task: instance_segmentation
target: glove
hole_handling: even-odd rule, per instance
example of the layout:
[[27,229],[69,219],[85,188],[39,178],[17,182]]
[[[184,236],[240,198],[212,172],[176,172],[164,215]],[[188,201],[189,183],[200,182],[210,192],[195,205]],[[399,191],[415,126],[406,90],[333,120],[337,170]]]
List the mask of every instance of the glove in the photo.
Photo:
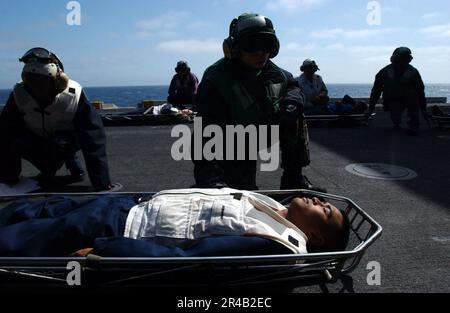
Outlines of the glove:
[[108,191],[112,189],[114,187],[110,184],[102,186],[94,186],[95,191],[97,192]]

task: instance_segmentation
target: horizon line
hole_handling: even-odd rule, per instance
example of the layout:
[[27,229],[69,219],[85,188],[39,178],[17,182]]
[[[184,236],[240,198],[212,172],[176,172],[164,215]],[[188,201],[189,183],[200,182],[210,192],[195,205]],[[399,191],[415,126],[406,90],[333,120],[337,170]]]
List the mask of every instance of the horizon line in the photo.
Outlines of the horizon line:
[[[83,86],[83,88],[132,88],[141,87],[139,88],[146,87],[167,87],[170,85],[161,85],[158,84],[154,85],[124,85],[94,86]],[[325,84],[328,85],[373,85],[373,83],[341,83],[329,82]],[[430,85],[450,85],[450,82],[444,83],[445,82],[441,82],[437,83],[425,83],[425,86]],[[1,88],[0,86],[0,90],[11,90],[14,88],[12,87],[6,88],[2,86]]]

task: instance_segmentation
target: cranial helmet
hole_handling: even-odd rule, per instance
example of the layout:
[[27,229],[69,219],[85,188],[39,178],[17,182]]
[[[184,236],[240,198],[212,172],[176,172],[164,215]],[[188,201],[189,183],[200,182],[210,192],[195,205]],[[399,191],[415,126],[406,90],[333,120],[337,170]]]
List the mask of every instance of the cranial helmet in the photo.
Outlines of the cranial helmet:
[[268,52],[271,59],[278,55],[280,47],[279,41],[277,37],[271,20],[268,18],[258,14],[252,13],[245,13],[234,19],[233,20],[230,25],[229,32],[229,37],[224,42],[224,52],[227,57],[234,57],[236,51],[241,50],[252,52],[262,49]]
[[396,49],[395,49],[391,57],[391,62],[394,63],[402,62],[403,61],[409,64],[413,59],[412,55],[412,51],[409,48],[405,47],[400,47]]
[[22,79],[25,81],[27,74],[34,74],[41,75],[53,78],[55,82],[55,86],[58,92],[65,90],[67,86],[69,80],[68,76],[64,72],[64,68],[63,64],[60,60],[57,55],[51,52],[44,48],[37,47],[29,50],[18,60],[25,63],[24,67],[22,71]]
[[302,66],[300,68],[301,71],[303,71],[308,68],[310,68],[314,71],[321,70],[318,67],[318,66],[315,61],[316,60],[310,59],[306,59],[305,61],[304,59]]

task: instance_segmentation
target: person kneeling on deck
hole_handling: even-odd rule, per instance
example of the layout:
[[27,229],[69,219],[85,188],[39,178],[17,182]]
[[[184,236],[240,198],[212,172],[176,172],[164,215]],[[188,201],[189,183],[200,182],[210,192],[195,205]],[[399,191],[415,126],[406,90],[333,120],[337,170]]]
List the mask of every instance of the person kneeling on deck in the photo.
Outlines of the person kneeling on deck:
[[139,203],[132,195],[100,195],[94,199],[80,200],[62,197],[55,197],[36,202],[21,201],[19,206],[15,202],[5,208],[0,220],[0,256],[34,256],[38,257],[65,256],[72,254],[81,255],[92,253],[103,256],[128,257],[248,255],[280,254],[341,251],[346,249],[350,230],[348,217],[334,206],[315,198],[294,198],[288,208],[263,194],[224,188],[222,189],[188,189],[163,191],[154,195],[150,200]]
[[12,185],[17,182],[21,172],[21,158],[27,160],[40,170],[38,179],[42,186],[50,187],[55,184],[54,178],[57,171],[65,164],[71,174],[72,182],[84,180],[84,172],[77,159],[76,152],[82,150],[91,182],[96,191],[107,190],[111,188],[105,144],[106,140],[103,125],[100,118],[88,101],[80,85],[65,74],[63,64],[55,54],[43,48],[32,48],[19,60],[25,63],[22,73],[22,81],[15,86],[0,117],[0,145],[2,153],[0,155],[0,181]]
[[402,115],[404,110],[407,109],[409,118],[407,134],[412,136],[417,135],[420,125],[420,110],[426,120],[428,117],[426,106],[425,87],[420,74],[418,70],[409,64],[413,59],[411,50],[406,47],[398,47],[393,53],[391,60],[391,64],[382,69],[376,76],[375,82],[371,94],[369,108],[366,114],[368,118],[374,111],[381,94],[383,94],[383,106],[385,111],[390,111],[394,129],[400,129]]
[[320,70],[318,66],[314,60],[310,59],[305,59],[300,69],[303,73],[297,78],[299,86],[303,93],[305,98],[304,108],[305,114],[321,114],[326,107],[329,101],[328,90],[321,76],[316,74],[317,71]]
[[197,94],[198,84],[198,79],[195,74],[192,73],[191,70],[186,61],[179,61],[175,69],[176,73],[173,77],[170,84],[169,88],[167,101],[175,107],[182,110],[186,108],[185,105],[192,105],[191,109],[195,109],[195,103]]
[[[310,165],[308,131],[303,112],[303,96],[292,74],[277,66],[269,60],[277,56],[280,46],[273,24],[269,18],[254,13],[244,13],[230,23],[229,37],[224,40],[223,47],[225,57],[215,63],[206,70],[200,84],[197,100],[198,116],[203,118],[203,129],[216,124],[225,131],[226,127],[241,125],[245,127],[252,125],[280,125],[281,166],[283,170],[280,189],[307,189],[325,191],[313,186],[302,173],[302,168]],[[256,183],[257,161],[249,158],[249,144],[240,148],[246,156],[245,160],[194,160],[194,174],[197,187],[206,188],[226,186],[239,189],[254,190],[258,189]],[[227,155],[227,148],[224,144],[223,155]],[[232,138],[225,138],[224,142],[232,140]]]

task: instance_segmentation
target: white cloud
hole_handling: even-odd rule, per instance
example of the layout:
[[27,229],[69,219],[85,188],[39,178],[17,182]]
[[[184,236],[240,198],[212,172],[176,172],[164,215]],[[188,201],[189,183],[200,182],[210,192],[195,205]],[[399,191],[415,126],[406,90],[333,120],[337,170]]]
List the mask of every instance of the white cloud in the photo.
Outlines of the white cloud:
[[189,39],[191,40],[175,40],[162,42],[157,45],[157,50],[165,52],[188,53],[216,53],[222,51],[222,46],[221,42],[213,39],[209,39],[201,41],[202,40]]
[[189,12],[180,11],[178,12],[174,11],[170,11],[160,16],[150,19],[146,20],[142,20],[136,23],[137,27],[145,31],[162,31],[173,30],[190,16]]
[[339,28],[332,29],[328,29],[324,30],[312,31],[310,35],[314,38],[326,38],[331,39],[344,37],[345,38],[358,39],[362,39],[380,35],[383,34],[401,31],[401,28],[389,28],[367,29],[355,30],[347,29],[347,30]]
[[438,13],[436,12],[432,12],[430,13],[424,14],[421,18],[424,20],[428,20],[436,18],[438,15]]
[[450,38],[450,24],[442,24],[440,25],[436,25],[420,29],[419,33],[427,35],[433,37],[437,37]]
[[317,47],[313,44],[301,44],[293,42],[282,46],[282,49],[288,51],[299,51],[312,50],[316,48]]
[[266,4],[266,8],[269,10],[276,11],[284,11],[288,13],[296,12],[297,11],[302,10],[306,10],[319,5],[323,3],[326,0],[271,0]]

